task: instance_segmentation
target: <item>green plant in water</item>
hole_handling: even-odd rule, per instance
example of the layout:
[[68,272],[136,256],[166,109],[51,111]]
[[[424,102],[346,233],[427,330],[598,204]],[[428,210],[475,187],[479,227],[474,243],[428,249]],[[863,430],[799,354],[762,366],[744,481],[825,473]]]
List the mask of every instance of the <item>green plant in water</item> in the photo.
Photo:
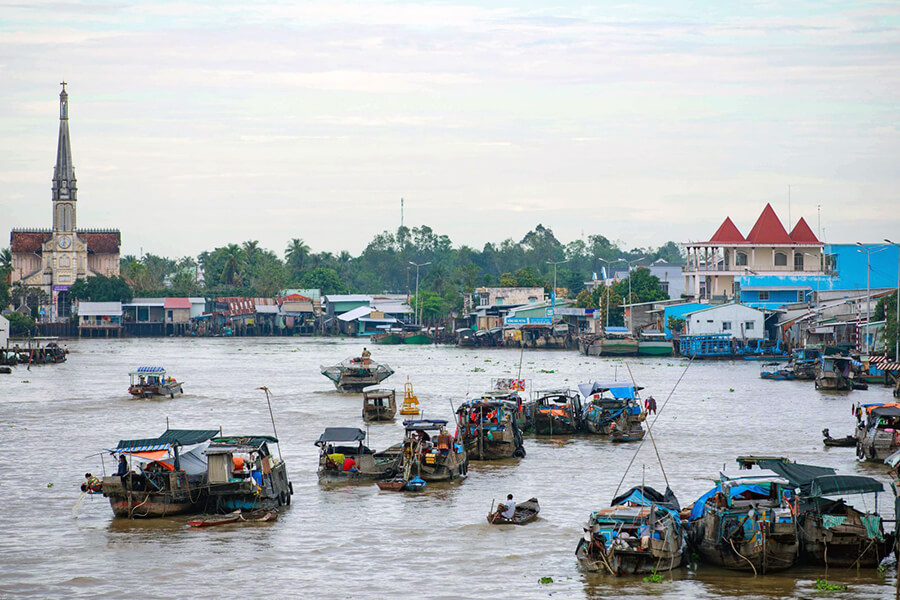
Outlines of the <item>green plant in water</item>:
[[48,489],[53,487],[54,485],[55,484],[51,482],[47,484],[47,487]]
[[657,572],[654,568],[650,575],[644,577],[643,580],[646,583],[662,583],[665,579],[663,574]]
[[848,585],[834,584],[830,584],[826,579],[822,578],[818,578],[816,581],[815,588],[816,590],[825,591],[848,591]]
[[552,577],[548,576],[543,576],[545,577],[542,577],[537,581],[541,584],[548,584],[553,583],[553,581]]

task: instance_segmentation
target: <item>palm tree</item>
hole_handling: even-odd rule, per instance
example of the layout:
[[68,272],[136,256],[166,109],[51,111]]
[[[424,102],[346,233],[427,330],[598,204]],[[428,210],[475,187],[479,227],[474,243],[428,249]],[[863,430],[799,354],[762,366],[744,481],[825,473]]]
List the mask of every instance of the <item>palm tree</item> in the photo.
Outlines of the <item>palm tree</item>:
[[222,279],[223,283],[233,286],[240,282],[240,272],[242,268],[243,257],[241,248],[236,244],[230,244],[224,248],[224,257],[225,265],[222,274]]
[[256,239],[251,241],[245,241],[243,244],[244,257],[247,264],[251,266],[255,264],[257,258],[260,252],[259,243]]
[[10,248],[5,248],[0,251],[0,280],[6,281],[8,283],[11,278],[11,274],[13,270],[12,265],[12,256]]
[[293,238],[289,243],[285,251],[285,259],[292,271],[298,274],[302,272],[309,254],[310,248],[301,238]]

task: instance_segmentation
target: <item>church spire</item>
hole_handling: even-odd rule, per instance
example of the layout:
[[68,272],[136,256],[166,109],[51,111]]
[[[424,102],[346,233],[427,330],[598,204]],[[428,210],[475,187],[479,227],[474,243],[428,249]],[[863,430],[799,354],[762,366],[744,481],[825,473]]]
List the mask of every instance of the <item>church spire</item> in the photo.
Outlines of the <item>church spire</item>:
[[77,199],[77,190],[73,164],[68,125],[68,95],[65,88],[66,82],[61,82],[62,90],[59,97],[60,101],[60,118],[57,157],[52,186],[53,218],[53,230],[58,231],[73,231],[75,227],[75,216],[74,203]]

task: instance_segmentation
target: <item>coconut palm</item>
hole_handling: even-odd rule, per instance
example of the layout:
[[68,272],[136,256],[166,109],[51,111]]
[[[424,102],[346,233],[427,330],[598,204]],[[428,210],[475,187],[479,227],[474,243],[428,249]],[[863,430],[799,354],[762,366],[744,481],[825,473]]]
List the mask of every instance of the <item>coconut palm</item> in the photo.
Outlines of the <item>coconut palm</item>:
[[309,246],[301,238],[293,238],[289,243],[285,251],[285,259],[292,274],[298,276],[303,271],[308,259],[310,250]]

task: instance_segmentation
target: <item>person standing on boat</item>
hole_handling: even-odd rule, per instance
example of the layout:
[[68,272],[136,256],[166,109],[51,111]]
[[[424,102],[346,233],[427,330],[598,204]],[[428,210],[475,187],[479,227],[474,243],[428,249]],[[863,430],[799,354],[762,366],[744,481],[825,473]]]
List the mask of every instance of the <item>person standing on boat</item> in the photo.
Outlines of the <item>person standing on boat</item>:
[[128,464],[124,454],[120,454],[119,458],[118,467],[116,475],[122,477],[124,483],[124,478],[127,474],[129,470]]
[[370,350],[369,352],[365,346],[361,354],[361,356],[364,361],[368,361],[370,358],[371,354]]
[[657,410],[657,402],[652,395],[646,399],[645,406],[647,414],[656,414]]

